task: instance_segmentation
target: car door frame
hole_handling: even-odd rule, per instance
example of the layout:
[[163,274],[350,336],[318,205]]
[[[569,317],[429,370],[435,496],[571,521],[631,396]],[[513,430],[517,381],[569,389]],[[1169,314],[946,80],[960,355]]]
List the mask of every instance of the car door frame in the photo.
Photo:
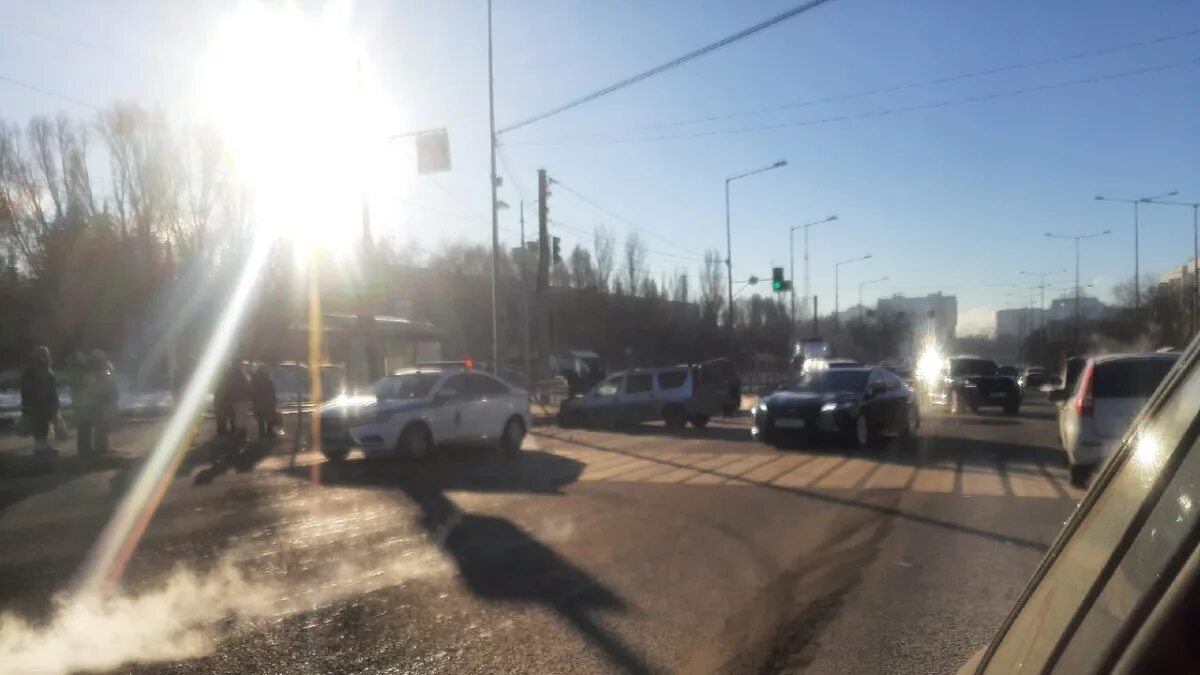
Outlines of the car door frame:
[[[488,374],[479,372],[467,373],[468,378],[473,384],[473,395],[469,403],[470,411],[476,415],[471,431],[474,438],[482,442],[488,442],[499,438],[512,409],[506,397],[512,393],[510,386]],[[486,384],[488,386],[495,384],[504,387],[503,393],[498,386],[493,388],[497,391],[487,392],[481,387]]]
[[[465,373],[455,373],[450,375],[442,382],[434,396],[430,413],[431,425],[444,430],[444,435],[439,438],[435,428],[434,436],[437,442],[456,443],[469,442],[471,438],[470,431],[463,422],[467,417],[466,407],[470,399],[469,382],[465,377]],[[444,392],[451,388],[456,395],[452,398],[446,398]]]
[[[583,397],[587,400],[584,405],[586,418],[592,423],[599,426],[609,426],[619,423],[619,401],[625,387],[626,373],[622,372],[606,377]],[[611,380],[617,380],[616,391],[611,395],[602,396],[597,393],[598,389]]]
[[[625,373],[622,389],[618,396],[621,423],[636,424],[656,420],[660,416],[655,413],[655,403],[658,399],[655,371],[647,370]],[[650,384],[649,389],[632,392],[628,390],[631,377],[647,377]]]
[[[868,425],[875,431],[886,431],[891,429],[891,406],[888,396],[889,391],[886,387],[886,381],[878,368],[871,368],[864,386],[862,412],[866,416]],[[872,395],[872,378],[877,378],[875,383],[884,385],[882,392]]]
[[901,432],[906,429],[908,420],[907,414],[908,400],[907,388],[899,377],[885,368],[880,368],[881,375],[887,387],[885,394],[888,410],[889,431],[896,432]]

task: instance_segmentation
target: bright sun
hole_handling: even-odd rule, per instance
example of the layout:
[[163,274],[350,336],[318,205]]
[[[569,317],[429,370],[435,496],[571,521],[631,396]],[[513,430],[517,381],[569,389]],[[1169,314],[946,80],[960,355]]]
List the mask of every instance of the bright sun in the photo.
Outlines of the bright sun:
[[348,34],[348,4],[333,2],[319,16],[304,12],[290,3],[261,4],[254,2],[243,4],[221,25],[201,73],[203,105],[224,134],[241,175],[253,192],[255,224],[269,234],[289,236],[305,247],[348,241],[347,229],[357,222],[367,182],[373,175],[373,146],[381,139],[380,108],[364,71],[361,52]]

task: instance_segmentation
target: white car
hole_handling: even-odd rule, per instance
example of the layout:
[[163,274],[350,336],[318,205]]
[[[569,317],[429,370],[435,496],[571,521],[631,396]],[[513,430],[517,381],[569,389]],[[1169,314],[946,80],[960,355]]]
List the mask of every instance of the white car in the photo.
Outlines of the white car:
[[1074,391],[1056,390],[1050,397],[1059,402],[1058,417],[1060,440],[1067,455],[1071,483],[1077,487],[1085,487],[1090,473],[1118,448],[1127,429],[1179,357],[1177,352],[1095,356],[1087,359]]
[[422,457],[436,447],[451,444],[492,444],[509,453],[517,452],[532,422],[528,394],[486,373],[463,366],[439,366],[402,370],[381,379],[374,386],[374,396],[339,396],[320,407],[321,447],[326,457],[334,461],[344,460],[351,448],[359,448],[367,456],[393,455]]

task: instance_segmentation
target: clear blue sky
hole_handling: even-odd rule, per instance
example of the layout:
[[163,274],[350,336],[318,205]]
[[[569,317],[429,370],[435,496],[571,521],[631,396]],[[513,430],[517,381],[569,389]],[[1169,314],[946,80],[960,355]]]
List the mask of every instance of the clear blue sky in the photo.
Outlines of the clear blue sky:
[[[1185,200],[1200,200],[1200,64],[1012,97],[881,116],[749,133],[646,142],[611,142],[617,139],[824,119],[1008,91],[1200,58],[1200,35],[1111,54],[961,81],[717,122],[633,133],[628,128],[797,103],[1158,38],[1200,28],[1200,4],[1190,0],[1013,3],[1005,0],[837,0],[733,46],[577,109],[505,136],[504,200],[534,199],[536,168],[645,227],[649,247],[689,259],[724,244],[723,180],[784,157],[790,166],[734,184],[734,278],[768,274],[772,264],[787,265],[787,227],[836,213],[840,221],[812,229],[812,278],[823,309],[833,306],[833,261],[871,252],[873,260],[842,268],[842,306],[855,301],[858,280],[891,276],[866,295],[944,291],[958,295],[962,330],[990,322],[990,312],[1019,302],[1009,295],[1023,290],[985,285],[1031,283],[1017,272],[1072,267],[1071,243],[1045,239],[1041,233],[1113,229],[1113,236],[1086,244],[1082,274],[1105,298],[1113,284],[1132,275],[1132,220],[1129,207],[1093,202],[1094,194],[1139,195],[1178,190]],[[377,229],[430,246],[445,238],[488,240],[486,49],[483,1],[362,0],[354,12],[368,56],[401,111],[396,130],[448,126],[455,170],[375,195]],[[798,4],[797,0],[628,0],[607,2],[495,0],[497,123],[503,126],[693,49]],[[229,3],[89,2],[0,0],[0,74],[99,106],[120,98],[175,107],[186,94],[189,65]],[[1142,224],[1142,271],[1156,274],[1183,263],[1191,246],[1190,213],[1182,209],[1144,208]],[[87,116],[93,111],[0,81],[0,117],[13,121],[60,110]],[[585,232],[602,222],[623,236],[628,226],[559,189],[551,199],[551,217]],[[684,266],[695,275],[699,262],[651,252],[649,266],[661,272]],[[503,239],[516,244],[516,208],[502,213]],[[567,245],[588,237],[560,231]],[[553,146],[535,142],[575,138]]]

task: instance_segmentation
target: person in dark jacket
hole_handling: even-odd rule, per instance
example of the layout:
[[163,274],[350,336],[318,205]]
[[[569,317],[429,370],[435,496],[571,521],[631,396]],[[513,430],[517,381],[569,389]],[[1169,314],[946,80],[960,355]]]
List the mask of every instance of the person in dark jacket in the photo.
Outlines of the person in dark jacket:
[[273,437],[276,412],[276,395],[275,386],[267,366],[263,363],[257,363],[250,380],[251,400],[254,416],[257,422],[258,430],[258,439],[268,439]]
[[238,411],[239,406],[250,403],[250,383],[241,360],[235,358],[231,360],[229,369],[218,386],[214,399],[214,404],[217,422],[217,434],[231,433],[244,439],[246,428],[239,428]]
[[33,351],[31,362],[22,373],[21,382],[22,412],[34,441],[34,453],[53,453],[54,449],[49,445],[48,438],[50,428],[56,419],[59,411],[59,403],[56,377],[51,367],[50,351],[42,345]]

